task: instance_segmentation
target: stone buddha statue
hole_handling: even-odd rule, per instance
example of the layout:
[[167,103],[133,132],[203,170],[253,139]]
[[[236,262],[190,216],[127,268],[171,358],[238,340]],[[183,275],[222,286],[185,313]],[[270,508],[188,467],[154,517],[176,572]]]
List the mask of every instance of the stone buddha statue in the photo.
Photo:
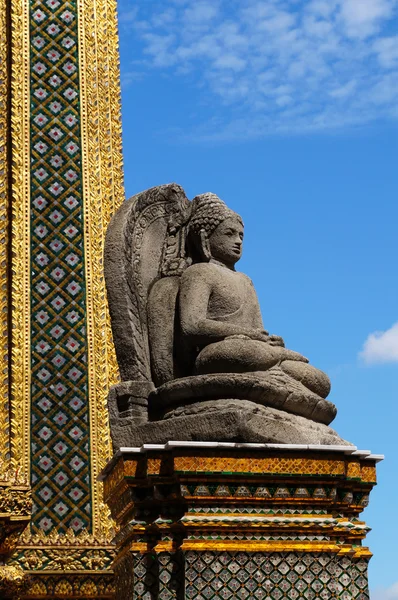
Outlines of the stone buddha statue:
[[281,337],[269,334],[264,329],[260,308],[253,283],[245,274],[236,271],[235,266],[241,257],[244,233],[243,221],[239,215],[232,211],[215,194],[204,194],[195,198],[192,205],[192,215],[189,225],[188,237],[196,262],[186,269],[181,278],[179,298],[179,313],[182,333],[192,353],[196,353],[194,374],[223,373],[242,373],[265,371],[278,365],[283,371],[323,398],[327,396],[330,390],[329,378],[322,372],[308,364],[308,360],[296,352],[286,349]]
[[282,338],[265,331],[257,296],[251,279],[234,268],[242,254],[244,228],[242,218],[213,193],[202,194],[189,203],[181,187],[171,184],[146,191],[127,201],[115,216],[109,228],[105,251],[105,271],[114,339],[122,380],[109,394],[109,407],[115,447],[129,443],[166,441],[173,439],[225,440],[255,442],[259,441],[293,443],[346,443],[328,426],[335,416],[337,408],[326,399],[330,389],[330,381],[326,374],[312,366],[304,356],[286,348]]

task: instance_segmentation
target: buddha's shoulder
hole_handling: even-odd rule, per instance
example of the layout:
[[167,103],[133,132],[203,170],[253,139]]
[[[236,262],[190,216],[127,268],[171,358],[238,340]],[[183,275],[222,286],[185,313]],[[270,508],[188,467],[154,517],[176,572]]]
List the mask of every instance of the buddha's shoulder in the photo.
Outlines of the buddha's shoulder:
[[183,274],[183,278],[188,279],[198,277],[202,278],[203,277],[211,277],[217,274],[217,266],[210,263],[204,262],[202,263],[196,263],[190,266],[185,270]]
[[183,279],[203,279],[220,281],[220,277],[225,276],[239,279],[244,281],[246,284],[253,285],[252,280],[244,273],[237,271],[230,271],[216,264],[205,262],[201,263],[196,263],[188,267],[183,274]]
[[240,273],[240,274],[245,281],[245,282],[251,286],[254,286],[252,279],[247,275],[244,273]]
[[250,277],[244,273],[240,271],[236,271],[234,275],[245,283],[251,285],[253,285],[253,283]]

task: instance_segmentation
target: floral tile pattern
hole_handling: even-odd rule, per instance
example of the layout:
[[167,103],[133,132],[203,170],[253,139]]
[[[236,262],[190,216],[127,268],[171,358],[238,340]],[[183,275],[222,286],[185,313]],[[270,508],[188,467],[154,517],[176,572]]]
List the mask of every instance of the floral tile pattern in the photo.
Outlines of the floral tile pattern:
[[280,600],[329,600],[333,598],[344,600],[369,600],[366,560],[354,560],[349,557],[336,557],[331,554],[319,553],[304,554],[287,552],[273,554],[242,552],[199,552],[189,551],[184,553],[137,554],[134,558],[134,581],[131,596],[138,600],[147,600],[157,594],[164,600],[184,598],[199,600],[233,599]]
[[31,0],[31,300],[32,308],[31,327],[32,337],[31,360],[32,375],[31,406],[32,425],[31,436],[34,509],[32,525],[33,531],[43,530],[48,533],[54,528],[61,534],[71,527],[75,532],[91,528],[91,508],[89,442],[89,427],[85,319],[85,280],[83,240],[83,202],[81,180],[82,164],[80,138],[79,83],[77,44],[77,9],[75,0]]

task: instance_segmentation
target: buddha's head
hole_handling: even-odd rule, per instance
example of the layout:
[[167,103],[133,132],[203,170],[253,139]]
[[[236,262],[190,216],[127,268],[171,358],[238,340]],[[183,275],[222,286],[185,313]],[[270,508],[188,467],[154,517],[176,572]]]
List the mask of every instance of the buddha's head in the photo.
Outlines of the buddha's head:
[[244,231],[243,221],[239,215],[233,211],[217,196],[211,193],[207,193],[195,197],[192,203],[192,215],[190,220],[188,237],[199,257],[200,262],[214,260],[232,268],[241,257]]

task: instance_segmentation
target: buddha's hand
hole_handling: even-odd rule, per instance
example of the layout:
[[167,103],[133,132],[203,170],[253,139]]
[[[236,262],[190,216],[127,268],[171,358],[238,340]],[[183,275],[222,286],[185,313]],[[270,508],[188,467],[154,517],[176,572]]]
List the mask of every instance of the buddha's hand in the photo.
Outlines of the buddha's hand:
[[225,338],[226,340],[239,339],[243,340],[245,339],[249,339],[266,343],[272,346],[277,346],[284,347],[284,343],[283,339],[279,336],[275,335],[269,335],[269,332],[259,329],[254,330],[243,334],[236,334],[230,335]]
[[250,333],[250,338],[253,340],[260,341],[272,346],[277,346],[284,347],[284,343],[283,339],[279,336],[275,335],[271,335],[266,331],[257,329]]
[[259,329],[254,329],[247,334],[252,340],[259,341],[266,343],[269,343],[270,337],[269,332],[265,330]]
[[272,346],[276,346],[285,347],[284,341],[282,337],[275,335],[269,335],[268,337],[268,341],[267,343]]

